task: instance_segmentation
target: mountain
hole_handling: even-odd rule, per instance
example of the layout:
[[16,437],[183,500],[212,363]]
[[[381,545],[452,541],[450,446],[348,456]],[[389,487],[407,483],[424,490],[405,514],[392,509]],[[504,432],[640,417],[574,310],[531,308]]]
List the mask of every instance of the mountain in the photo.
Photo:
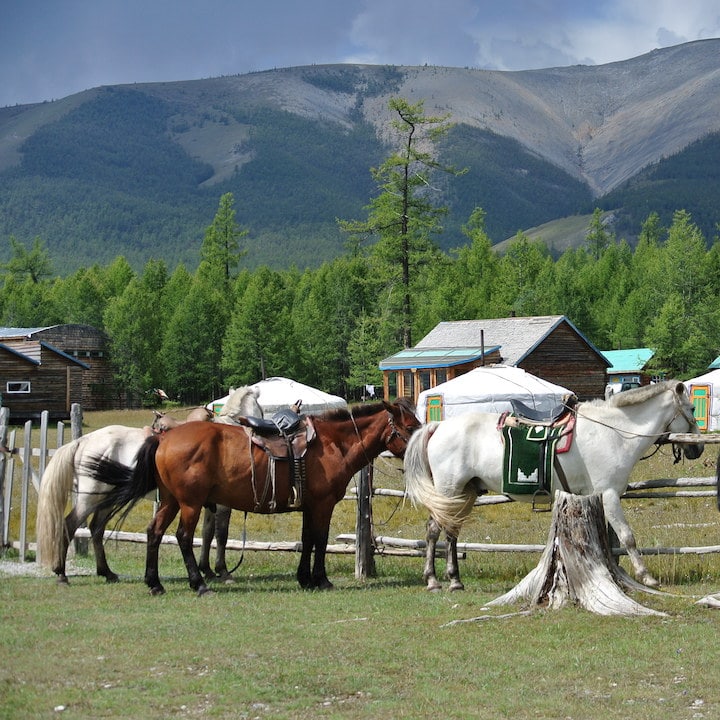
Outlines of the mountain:
[[[455,126],[439,148],[441,159],[469,169],[465,176],[441,180],[442,195],[436,199],[450,209],[439,244],[447,250],[466,241],[460,229],[476,205],[487,211],[486,227],[494,243],[557,219],[592,213],[596,206],[612,212],[621,235],[632,242],[648,212],[656,209],[667,224],[676,208],[688,209],[710,239],[720,216],[716,200],[720,183],[720,40],[705,40],[658,50],[624,62],[517,72],[498,72],[465,68],[340,65],[296,67],[195,81],[109,86],[88,90],[57,101],[0,109],[0,239],[12,235],[26,243],[38,235],[49,250],[58,273],[96,262],[107,263],[121,253],[138,269],[152,256],[195,266],[205,229],[213,219],[221,194],[234,192],[238,222],[248,230],[246,263],[255,265],[312,267],[342,252],[347,238],[338,230],[336,219],[362,219],[375,189],[369,170],[387,157],[388,99],[401,96],[414,103],[422,98],[427,115],[450,115]],[[10,249],[1,247],[0,260]]]

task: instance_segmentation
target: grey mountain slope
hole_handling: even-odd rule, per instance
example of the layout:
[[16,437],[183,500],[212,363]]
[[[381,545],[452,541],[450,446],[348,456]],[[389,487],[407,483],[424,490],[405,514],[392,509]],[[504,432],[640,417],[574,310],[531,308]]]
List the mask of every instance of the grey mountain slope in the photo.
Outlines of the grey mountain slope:
[[[531,71],[503,72],[430,66],[394,68],[401,81],[382,84],[386,69],[378,66],[313,66],[283,69],[197,81],[133,85],[137,89],[170,100],[184,108],[177,119],[192,120],[205,113],[205,121],[173,134],[176,140],[197,157],[214,165],[216,182],[248,158],[241,153],[244,128],[221,111],[224,106],[270,106],[308,117],[351,126],[358,110],[381,131],[388,121],[388,99],[399,95],[413,101],[424,99],[427,114],[450,114],[453,120],[516,139],[530,150],[587,183],[597,196],[608,192],[650,164],[676,152],[709,133],[720,130],[720,39],[695,42],[655,51],[633,59],[600,66],[578,66]],[[55,102],[0,109],[0,171],[20,162],[19,144],[38,127],[72,109],[95,93],[91,90]],[[341,90],[328,89],[315,81],[317,76],[352,67],[358,77],[353,87]],[[368,94],[367,87],[372,83],[381,91]]]

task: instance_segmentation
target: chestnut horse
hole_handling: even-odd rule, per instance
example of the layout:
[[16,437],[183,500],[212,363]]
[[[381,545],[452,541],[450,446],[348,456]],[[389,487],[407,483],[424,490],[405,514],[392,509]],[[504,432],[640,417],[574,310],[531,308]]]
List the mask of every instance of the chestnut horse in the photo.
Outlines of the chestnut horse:
[[290,502],[292,487],[291,462],[286,460],[270,461],[268,453],[254,442],[245,428],[208,423],[187,423],[157,437],[149,437],[140,449],[134,468],[110,459],[96,458],[86,469],[115,487],[101,504],[113,515],[122,511],[121,518],[150,490],[158,488],[160,507],[148,528],[145,580],[152,594],[163,594],[158,570],[158,553],[163,534],[179,511],[180,515],[176,536],[187,570],[190,587],[201,595],[208,591],[193,551],[193,537],[203,506],[219,504],[248,512],[264,513],[285,512],[297,509],[303,512],[302,549],[296,578],[303,589],[328,589],[333,587],[326,574],[325,561],[331,518],[335,505],[342,499],[352,476],[386,449],[402,458],[412,433],[420,424],[410,403],[402,399],[392,403],[384,402],[370,404],[351,410],[337,410],[307,418],[314,429],[314,437],[308,441],[304,456],[305,476],[299,508]]

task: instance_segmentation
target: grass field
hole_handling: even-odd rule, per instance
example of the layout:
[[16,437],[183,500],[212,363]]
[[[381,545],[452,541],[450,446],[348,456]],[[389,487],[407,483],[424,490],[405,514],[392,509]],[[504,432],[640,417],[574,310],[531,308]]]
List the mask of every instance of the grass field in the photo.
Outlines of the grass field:
[[[168,593],[151,598],[142,581],[145,546],[110,542],[107,549],[111,566],[122,575],[120,584],[108,585],[93,575],[93,557],[74,557],[70,586],[59,586],[50,575],[32,576],[0,571],[0,718],[471,718],[617,718],[645,720],[650,717],[711,718],[720,717],[720,679],[715,671],[719,614],[694,601],[720,589],[720,557],[714,554],[648,557],[649,568],[661,579],[666,596],[633,594],[639,602],[667,613],[666,617],[601,618],[576,608],[519,615],[521,607],[485,609],[487,603],[513,586],[538,563],[536,553],[472,553],[460,563],[467,591],[427,593],[422,585],[422,558],[377,557],[377,576],[365,582],[355,580],[353,555],[330,555],[327,570],[337,589],[326,593],[300,591],[294,577],[298,556],[294,553],[247,553],[232,585],[217,586],[212,594],[199,598],[189,589],[178,548],[161,548],[161,574]],[[626,501],[625,508],[641,547],[720,545],[719,518],[714,498]],[[522,503],[476,509],[461,536],[464,541],[545,543],[551,515],[533,512]],[[391,498],[374,498],[373,513],[376,534],[422,538],[425,514]],[[631,479],[713,475],[710,456],[674,467],[667,452],[640,463]],[[299,539],[299,517],[292,515],[275,518],[248,516],[248,539]],[[84,432],[115,422],[134,426],[148,421],[147,414],[87,415]],[[354,502],[342,502],[336,511],[331,535],[354,531]],[[382,461],[375,486],[402,486],[397,465]],[[145,529],[150,505],[138,507],[126,529]],[[240,513],[234,513],[233,537],[242,532]],[[483,620],[449,626],[452,621],[479,617]]]

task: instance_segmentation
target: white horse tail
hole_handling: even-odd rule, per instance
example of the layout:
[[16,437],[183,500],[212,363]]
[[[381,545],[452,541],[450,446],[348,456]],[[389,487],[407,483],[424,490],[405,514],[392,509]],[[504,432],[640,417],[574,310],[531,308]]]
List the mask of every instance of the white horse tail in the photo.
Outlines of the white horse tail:
[[428,442],[440,423],[430,422],[415,431],[410,438],[404,457],[404,473],[407,495],[414,506],[422,505],[426,507],[434,519],[448,532],[457,535],[465,519],[472,510],[476,495],[472,493],[449,497],[436,490],[427,452]]
[[42,476],[38,498],[36,527],[37,539],[37,560],[41,565],[53,568],[63,565],[64,540],[65,528],[64,513],[68,498],[73,487],[74,469],[74,458],[78,443],[76,440],[59,447],[51,458]]

